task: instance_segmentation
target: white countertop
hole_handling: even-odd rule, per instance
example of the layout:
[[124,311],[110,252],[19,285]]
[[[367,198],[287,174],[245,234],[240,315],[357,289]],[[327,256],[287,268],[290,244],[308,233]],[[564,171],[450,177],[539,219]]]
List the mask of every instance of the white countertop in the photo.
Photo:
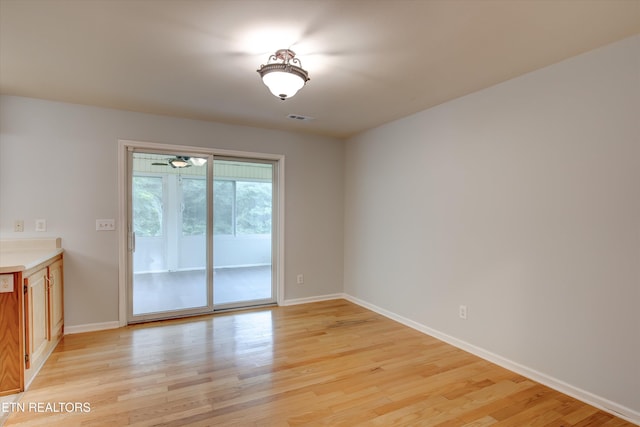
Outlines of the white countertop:
[[36,266],[62,253],[61,238],[46,238],[44,239],[22,239],[0,240],[0,273],[10,273],[24,271]]

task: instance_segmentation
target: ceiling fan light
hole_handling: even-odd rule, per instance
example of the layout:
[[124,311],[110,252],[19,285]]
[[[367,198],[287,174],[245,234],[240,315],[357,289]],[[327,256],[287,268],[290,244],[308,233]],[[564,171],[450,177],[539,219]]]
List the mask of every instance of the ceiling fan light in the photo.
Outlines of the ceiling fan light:
[[202,166],[207,163],[207,159],[203,158],[196,157],[192,157],[188,160],[195,166]]
[[171,167],[176,168],[181,168],[190,167],[191,165],[188,160],[187,158],[176,157],[176,158],[169,160],[169,163]]

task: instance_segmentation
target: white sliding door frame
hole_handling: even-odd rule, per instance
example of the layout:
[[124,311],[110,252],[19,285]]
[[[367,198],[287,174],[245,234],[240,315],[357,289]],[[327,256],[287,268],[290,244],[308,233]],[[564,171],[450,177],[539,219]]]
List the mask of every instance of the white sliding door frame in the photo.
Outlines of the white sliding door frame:
[[[130,184],[129,180],[128,165],[129,152],[133,150],[164,151],[171,151],[200,156],[204,154],[216,157],[263,160],[275,162],[276,170],[276,185],[273,192],[277,195],[277,206],[274,206],[275,217],[273,222],[275,230],[272,237],[273,241],[273,275],[276,304],[282,305],[284,298],[284,245],[285,239],[284,232],[285,180],[284,171],[285,155],[217,149],[204,147],[186,146],[127,140],[118,140],[118,192],[119,204],[118,225],[119,269],[119,326],[125,326],[128,321],[128,294],[127,285],[129,270],[129,229],[128,197]],[[208,246],[213,244],[209,241]]]

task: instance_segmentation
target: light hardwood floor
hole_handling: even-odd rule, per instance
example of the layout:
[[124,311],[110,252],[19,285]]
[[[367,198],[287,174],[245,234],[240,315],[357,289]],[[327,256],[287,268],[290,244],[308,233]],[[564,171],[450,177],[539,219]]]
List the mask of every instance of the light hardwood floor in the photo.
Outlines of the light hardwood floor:
[[[336,300],[288,307],[276,307],[140,325],[114,330],[66,336],[20,402],[26,410],[11,413],[6,426],[48,426],[300,426],[304,425],[353,426],[549,426],[632,426],[629,423],[344,300]],[[58,402],[89,403],[77,411],[67,413],[64,407],[35,407]],[[47,410],[64,410],[58,414]]]

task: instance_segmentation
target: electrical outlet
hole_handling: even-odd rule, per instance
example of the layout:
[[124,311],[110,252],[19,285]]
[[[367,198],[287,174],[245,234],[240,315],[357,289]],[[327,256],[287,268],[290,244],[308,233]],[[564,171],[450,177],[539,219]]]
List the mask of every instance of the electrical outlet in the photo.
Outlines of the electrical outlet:
[[459,317],[466,320],[467,318],[467,306],[465,305],[460,305],[459,308]]
[[1,275],[0,276],[0,293],[12,293],[14,290],[14,285],[13,274],[3,274]]
[[35,231],[38,232],[45,232],[46,230],[46,220],[44,219],[36,219],[35,222]]
[[299,285],[304,283],[304,278],[303,274],[298,274],[297,277],[297,284],[299,284]]
[[14,232],[24,232],[24,221],[22,220],[15,220],[14,225]]

